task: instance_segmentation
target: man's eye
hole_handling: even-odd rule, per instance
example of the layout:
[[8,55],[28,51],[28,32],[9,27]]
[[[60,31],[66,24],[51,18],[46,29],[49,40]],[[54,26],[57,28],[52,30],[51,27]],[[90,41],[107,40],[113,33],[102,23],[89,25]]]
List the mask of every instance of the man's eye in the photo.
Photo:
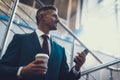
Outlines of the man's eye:
[[57,15],[53,15],[53,17],[57,18]]

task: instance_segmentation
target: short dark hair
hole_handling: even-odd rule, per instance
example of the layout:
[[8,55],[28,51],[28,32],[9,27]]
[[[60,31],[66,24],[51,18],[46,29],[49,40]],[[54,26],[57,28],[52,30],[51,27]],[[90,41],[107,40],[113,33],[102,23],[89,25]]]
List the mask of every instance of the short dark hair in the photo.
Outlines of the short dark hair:
[[36,20],[38,25],[40,21],[40,15],[39,17],[40,13],[40,12],[50,10],[50,9],[53,10],[57,11],[57,8],[55,6],[51,5],[48,5],[44,6],[38,9],[37,13],[36,14]]

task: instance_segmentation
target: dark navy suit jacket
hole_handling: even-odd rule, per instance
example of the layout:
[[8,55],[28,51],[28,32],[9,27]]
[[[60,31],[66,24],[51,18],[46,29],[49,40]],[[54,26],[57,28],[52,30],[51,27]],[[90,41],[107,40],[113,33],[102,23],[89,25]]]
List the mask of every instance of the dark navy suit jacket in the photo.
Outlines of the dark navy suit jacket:
[[[12,41],[11,42],[8,47],[5,54],[0,61],[0,80],[19,80],[17,76],[17,72],[20,66],[24,66],[27,65],[32,62],[35,58],[35,56],[36,54],[41,52],[41,47],[39,43],[38,36],[37,38],[36,32],[32,32],[34,33],[26,34],[15,34]],[[65,49],[58,44],[54,41],[51,39],[50,38],[51,44],[51,49],[52,47],[50,57],[48,63],[48,70],[46,74],[47,75],[41,76],[42,75],[36,76],[29,76],[20,78],[20,80],[78,80],[80,77],[80,73],[79,75],[75,75],[72,70],[70,72],[69,69],[66,58]]]

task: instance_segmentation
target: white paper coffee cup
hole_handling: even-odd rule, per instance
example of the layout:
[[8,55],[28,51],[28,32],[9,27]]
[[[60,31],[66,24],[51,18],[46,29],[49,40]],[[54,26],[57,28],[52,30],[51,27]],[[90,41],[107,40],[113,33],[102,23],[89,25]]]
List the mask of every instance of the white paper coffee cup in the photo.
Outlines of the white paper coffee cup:
[[42,64],[46,67],[47,67],[49,56],[47,54],[43,53],[39,53],[34,57],[37,59],[41,59],[45,62]]

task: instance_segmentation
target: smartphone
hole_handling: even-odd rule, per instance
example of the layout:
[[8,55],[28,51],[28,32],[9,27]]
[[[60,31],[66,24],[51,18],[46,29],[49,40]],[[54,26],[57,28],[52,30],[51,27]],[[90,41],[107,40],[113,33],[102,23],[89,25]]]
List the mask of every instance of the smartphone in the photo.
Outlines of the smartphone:
[[83,52],[87,55],[89,52],[90,51],[86,48]]

